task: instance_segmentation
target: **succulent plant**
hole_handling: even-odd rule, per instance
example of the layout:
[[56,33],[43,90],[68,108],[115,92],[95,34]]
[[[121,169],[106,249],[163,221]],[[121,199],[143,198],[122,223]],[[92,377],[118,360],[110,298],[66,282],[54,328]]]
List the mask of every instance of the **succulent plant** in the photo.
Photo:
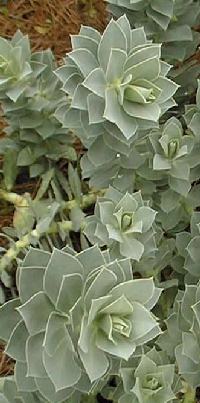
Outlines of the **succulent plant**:
[[134,1],[130,0],[106,0],[110,5],[111,12],[116,15],[120,16],[119,15],[127,12],[128,17],[130,17],[130,21],[135,25],[139,23],[143,23],[147,22],[147,18],[160,27],[164,30],[166,30],[173,16],[174,0],[168,0],[165,2],[160,2],[157,0],[148,1],[150,0],[138,0]]
[[100,246],[107,245],[109,248],[111,254],[115,257],[119,256],[131,258],[139,262],[142,256],[152,256],[156,249],[153,226],[156,214],[156,212],[146,203],[142,200],[141,192],[136,192],[132,194],[126,193],[125,195],[111,187],[106,192],[104,196],[99,198],[96,203],[94,215],[86,217],[86,225],[84,232],[92,244],[96,243]]
[[95,246],[77,254],[68,247],[68,252],[55,249],[52,254],[36,249],[30,249],[23,263],[18,272],[18,282],[19,298],[8,302],[0,308],[0,317],[1,325],[0,336],[7,344],[6,353],[16,360],[15,375],[18,391],[23,392],[38,392],[50,402],[60,402],[69,397],[76,389],[87,393],[95,382],[108,375],[114,358],[128,360],[134,352],[137,346],[145,344],[157,336],[160,332],[160,328],[155,317],[151,312],[159,297],[162,290],[155,287],[152,278],[136,280],[133,279],[130,263],[127,259],[119,261],[109,261],[109,255],[102,252]]
[[158,171],[164,174],[168,179],[168,186],[174,191],[184,196],[186,196],[189,191],[191,186],[190,177],[190,169],[194,164],[198,165],[199,162],[197,157],[195,163],[192,157],[192,152],[195,144],[193,136],[184,134],[182,126],[178,119],[172,117],[165,123],[161,131],[154,131],[149,137],[153,148],[154,154],[152,163],[154,171]]
[[120,372],[122,377],[125,393],[119,400],[119,403],[128,403],[126,402],[135,403],[165,403],[174,401],[175,395],[173,391],[173,387],[175,372],[175,366],[163,360],[162,353],[157,352],[154,348],[145,354],[143,354],[138,364],[137,364],[131,359],[128,367],[122,367]]
[[135,1],[127,0],[107,0],[111,12],[118,18],[125,13],[130,21],[132,27],[136,28],[140,26],[144,26],[145,31],[148,37],[149,38],[163,43],[162,51],[162,55],[166,61],[183,61],[193,53],[194,53],[200,41],[200,35],[192,28],[198,25],[200,17],[200,4],[199,0],[168,0],[164,2],[157,0],[148,1],[148,0]]
[[[7,126],[5,130],[6,136],[0,142],[0,153],[5,155],[4,170],[7,174],[7,166],[12,166],[12,173],[17,172],[17,168],[28,167],[31,178],[37,176],[49,169],[50,165],[63,158],[76,160],[76,154],[71,145],[72,138],[61,125],[54,115],[56,108],[66,102],[66,97],[61,90],[61,85],[53,72],[56,66],[52,52],[49,50],[42,52],[31,53],[29,39],[18,31],[11,41],[0,38],[0,100],[2,104],[3,114],[6,120]],[[5,181],[9,183],[9,176]]]
[[90,178],[89,185],[97,189],[102,189],[107,188],[110,184],[116,187],[121,191],[125,190],[133,191],[134,187],[134,178],[136,170],[145,162],[146,157],[145,152],[138,151],[137,146],[132,145],[131,148],[122,143],[120,145],[120,152],[115,149],[115,144],[118,148],[118,144],[113,143],[113,141],[107,144],[107,140],[106,136],[98,136],[91,145],[81,159],[81,165],[83,178]]
[[199,327],[200,319],[200,312],[199,308],[200,304],[199,300],[200,292],[200,285],[199,281],[197,285],[186,285],[185,291],[179,291],[175,301],[172,313],[166,321],[167,329],[159,338],[158,343],[161,348],[169,353],[171,357],[175,356],[177,361],[179,374],[194,388],[200,385],[200,331]]
[[[79,33],[72,36],[72,48],[58,69],[51,50],[32,53],[28,38],[18,31],[11,40],[0,39],[0,98],[2,114],[6,121],[5,136],[0,141],[0,152],[4,158],[0,174],[3,181],[0,192],[1,206],[7,215],[7,202],[14,205],[13,228],[3,228],[3,235],[8,243],[0,247],[0,340],[5,346],[5,354],[14,361],[14,375],[5,378],[0,377],[0,403],[92,403],[106,399],[115,403],[170,403],[195,401],[196,387],[200,387],[200,252],[200,133],[200,80],[194,80],[199,74],[200,0],[108,0],[117,20],[111,19],[102,35],[92,27],[82,26]],[[18,170],[32,177],[42,177],[36,196],[11,192]],[[76,153],[73,142],[80,148],[80,153]],[[194,89],[198,86],[195,104]]]
[[[59,108],[57,114],[64,125],[74,127],[82,126],[78,133],[84,143],[91,136],[90,141],[100,134],[106,132],[105,135],[129,144],[138,137],[139,131],[157,126],[161,115],[174,105],[173,96],[177,89],[177,85],[166,77],[170,66],[160,60],[161,48],[160,44],[153,44],[147,41],[143,28],[131,30],[127,17],[123,16],[116,21],[111,20],[102,36],[94,29],[82,26],[79,35],[72,36],[72,51],[66,57],[65,64],[58,69],[56,73],[63,83],[63,90],[71,97],[70,109]],[[84,126],[89,120],[90,133],[85,133]]]

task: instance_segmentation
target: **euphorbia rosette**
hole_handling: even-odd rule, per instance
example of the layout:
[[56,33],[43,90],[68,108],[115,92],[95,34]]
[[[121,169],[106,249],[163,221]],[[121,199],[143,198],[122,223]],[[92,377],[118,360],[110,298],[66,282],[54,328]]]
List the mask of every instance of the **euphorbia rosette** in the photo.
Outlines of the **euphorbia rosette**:
[[130,360],[127,367],[125,366],[121,368],[121,373],[125,394],[123,394],[119,400],[119,403],[165,403],[174,401],[175,395],[173,391],[173,387],[175,371],[175,366],[170,364],[167,359],[163,359],[162,352],[157,352],[154,348],[145,354],[143,354],[138,364],[134,362],[134,358]]
[[24,92],[26,88],[27,82],[33,74],[36,77],[46,67],[41,64],[35,63],[31,60],[31,53],[29,40],[27,36],[23,36],[19,30],[13,37],[11,41],[7,40],[4,38],[0,38],[0,76],[1,80],[0,85],[0,99],[3,100],[7,98],[13,101],[16,101],[20,95]]
[[10,41],[0,37],[0,97],[2,104],[3,114],[6,120],[5,136],[0,140],[0,153],[4,155],[4,166],[12,166],[12,175],[9,174],[10,170],[5,170],[4,178],[7,187],[11,188],[18,172],[18,167],[28,167],[30,175],[30,177],[35,177],[49,170],[50,166],[63,157],[72,160],[76,160],[76,154],[74,150],[71,146],[73,140],[55,117],[55,111],[58,107],[67,102],[67,98],[61,89],[61,83],[54,73],[56,66],[55,59],[53,53],[49,50],[31,53],[30,42],[27,36],[26,37],[19,30]]
[[97,130],[96,135],[100,134],[104,131],[108,131],[107,136],[113,136],[110,132],[110,123],[120,130],[114,136],[123,137],[128,141],[138,135],[138,131],[154,127],[158,124],[159,119],[162,114],[175,104],[172,98],[177,89],[177,85],[166,77],[170,69],[169,65],[160,60],[161,50],[161,44],[153,44],[147,41],[143,28],[132,30],[126,16],[122,16],[117,21],[111,20],[101,37],[99,32],[91,28],[82,26],[79,35],[72,36],[72,51],[67,55],[64,66],[60,67],[56,73],[63,83],[63,90],[71,97],[71,104],[68,112],[62,107],[58,114],[64,125],[77,127],[78,121],[82,122],[88,116],[89,124],[94,126],[94,130]]
[[159,346],[171,356],[176,358],[179,373],[191,386],[195,388],[200,385],[200,282],[196,285],[186,285],[185,291],[179,291],[175,301],[172,313],[166,321],[167,329],[159,338],[158,342]]
[[152,278],[133,280],[131,264],[128,259],[109,262],[109,254],[101,251],[95,246],[77,254],[68,247],[66,252],[55,249],[52,254],[31,248],[18,272],[18,280],[19,298],[8,302],[1,308],[0,315],[1,327],[0,336],[7,344],[6,353],[16,360],[15,375],[18,390],[29,392],[39,391],[49,402],[60,402],[69,397],[75,389],[88,393],[95,381],[99,381],[103,377],[109,375],[109,371],[112,367],[112,358],[128,360],[134,352],[137,346],[145,344],[157,336],[161,331],[156,319],[151,312],[161,294],[161,289],[155,287]]
[[138,261],[143,257],[152,257],[156,249],[153,225],[155,219],[156,213],[149,205],[148,202],[144,202],[140,191],[130,194],[127,192],[125,195],[111,186],[106,192],[104,197],[99,197],[96,202],[94,215],[86,217],[86,226],[84,231],[91,243],[101,246],[107,245],[112,256],[117,257],[121,256],[131,258]]
[[194,139],[192,135],[184,135],[182,126],[178,119],[172,118],[166,122],[161,130],[153,131],[149,138],[153,148],[153,157],[152,166],[154,171],[157,171],[166,176],[170,188],[174,191],[184,196],[186,196],[189,191],[191,186],[190,179],[190,171],[191,165],[198,165],[198,160],[196,157],[196,162],[192,157],[192,153],[194,145]]

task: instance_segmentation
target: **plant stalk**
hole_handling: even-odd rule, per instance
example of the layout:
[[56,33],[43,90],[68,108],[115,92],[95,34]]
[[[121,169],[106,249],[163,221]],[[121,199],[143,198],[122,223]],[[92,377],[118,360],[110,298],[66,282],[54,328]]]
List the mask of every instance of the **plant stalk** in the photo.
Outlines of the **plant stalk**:
[[[94,192],[96,191],[83,195],[80,201],[79,201],[75,199],[65,202],[64,200],[61,204],[61,210],[70,211],[75,207],[79,206],[82,209],[86,208],[95,203],[98,195],[99,196],[104,195],[104,191],[102,191]],[[12,192],[8,192],[4,190],[0,189],[0,198],[12,204],[16,207],[26,207],[30,204],[29,203],[25,196]]]
[[57,222],[52,223],[47,232],[40,231],[37,229],[32,230],[31,232],[27,234],[17,241],[15,242],[14,246],[11,246],[4,255],[1,259],[0,264],[0,273],[8,267],[12,261],[16,259],[20,252],[25,248],[29,247],[33,240],[38,242],[40,238],[47,233],[47,234],[52,235],[50,234],[55,234],[61,230],[68,231],[72,230],[73,226],[72,222],[70,221],[63,221],[55,223]]
[[196,391],[192,388],[189,386],[188,385],[187,390],[184,396],[183,403],[196,403]]
[[[34,229],[29,233],[23,236],[22,238],[15,242],[15,245],[9,248],[0,261],[0,273],[4,270],[10,265],[12,261],[16,259],[20,252],[25,248],[29,247],[33,240],[39,240],[46,232],[39,232],[38,229]],[[97,196],[103,195],[104,191],[99,192],[92,192],[88,194],[82,196],[80,201],[75,199],[66,202],[64,201],[61,203],[60,210],[70,212],[74,207],[79,207],[83,210],[92,205],[96,202]],[[8,192],[4,190],[0,190],[0,198],[13,204],[16,208],[29,206],[28,199],[25,197],[17,194],[13,192]],[[73,229],[71,221],[63,221],[61,222],[54,222],[50,227],[47,232],[49,235],[58,233],[60,229],[65,231],[69,231]]]

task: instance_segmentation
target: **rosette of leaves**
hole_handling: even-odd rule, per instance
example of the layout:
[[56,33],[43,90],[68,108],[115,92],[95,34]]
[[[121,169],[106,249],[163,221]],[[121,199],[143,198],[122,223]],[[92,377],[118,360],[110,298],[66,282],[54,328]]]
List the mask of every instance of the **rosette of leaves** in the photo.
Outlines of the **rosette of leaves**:
[[200,8],[200,2],[193,0],[168,0],[163,2],[158,0],[148,1],[143,0],[134,2],[130,0],[125,1],[121,0],[107,0],[110,6],[110,10],[117,18],[126,13],[132,27],[144,26],[145,31],[148,37],[149,38],[163,43],[162,51],[162,55],[165,60],[173,62],[177,60],[182,61],[194,53],[200,41],[200,34],[192,28],[199,24]]
[[196,285],[186,285],[185,291],[179,291],[175,301],[172,313],[166,321],[167,329],[159,338],[158,343],[161,348],[173,357],[175,356],[178,366],[179,373],[191,386],[195,388],[200,385],[200,330],[199,326],[200,320],[200,308],[199,310],[200,302],[200,282]]
[[123,366],[120,371],[122,377],[125,394],[120,397],[119,403],[165,403],[174,401],[175,397],[174,390],[175,366],[169,363],[167,359],[164,359],[162,352],[157,352],[154,348],[141,357],[140,361],[136,364],[133,359],[129,360],[128,367]]
[[7,126],[5,130],[6,136],[0,141],[0,153],[4,155],[4,169],[5,181],[7,188],[11,188],[18,170],[24,167],[28,167],[31,178],[37,176],[48,170],[50,166],[62,158],[76,160],[76,154],[71,145],[72,139],[54,115],[56,108],[64,102],[66,102],[66,96],[62,93],[60,81],[56,77],[53,72],[56,66],[52,52],[50,50],[42,52],[31,53],[29,40],[18,31],[11,41],[0,38],[0,99],[2,103],[3,114],[6,120]]
[[19,298],[9,301],[0,308],[0,317],[1,325],[0,336],[7,344],[6,353],[16,360],[15,373],[17,388],[19,392],[39,392],[48,402],[60,402],[68,398],[75,389],[87,394],[101,378],[108,377],[114,359],[120,363],[121,359],[128,360],[134,352],[137,346],[146,344],[161,332],[156,318],[151,312],[161,294],[161,289],[155,287],[153,278],[134,280],[130,263],[128,259],[109,262],[109,256],[107,252],[102,253],[96,245],[77,254],[68,247],[63,251],[55,249],[52,254],[36,249],[30,249],[18,272],[18,284]]
[[79,136],[85,141],[90,136],[94,138],[105,131],[107,137],[113,137],[122,142],[126,140],[128,144],[136,138],[139,131],[157,126],[160,116],[174,104],[172,97],[177,89],[177,85],[166,77],[171,67],[160,60],[161,45],[149,43],[146,38],[143,28],[131,30],[127,17],[123,16],[116,21],[111,20],[102,36],[95,30],[88,27],[82,27],[79,34],[72,37],[72,51],[67,55],[64,65],[58,69],[56,73],[63,83],[63,89],[72,100],[68,110],[61,108],[57,113],[64,125],[74,127],[84,125],[85,121],[89,122],[91,132],[86,134],[83,129],[78,132]]
[[194,146],[194,140],[193,136],[184,134],[182,126],[178,119],[171,117],[164,125],[160,131],[153,131],[149,138],[153,148],[153,157],[152,166],[153,170],[159,172],[166,177],[169,188],[185,197],[188,193],[191,187],[190,176],[190,170],[191,166],[198,165],[198,159],[194,160],[192,153]]
[[113,257],[120,256],[131,258],[139,262],[142,257],[150,257],[155,252],[156,248],[153,225],[155,219],[156,213],[150,206],[148,202],[144,202],[140,191],[130,194],[127,192],[125,195],[114,188],[110,187],[106,192],[104,197],[99,197],[96,203],[94,215],[86,217],[86,225],[84,232],[92,244],[96,243],[100,246],[107,245]]
[[9,98],[14,101],[18,98],[25,92],[27,84],[28,83],[33,73],[36,78],[45,67],[45,66],[39,63],[35,63],[31,61],[31,53],[29,40],[27,36],[24,36],[18,31],[11,40],[7,40],[1,37],[0,40],[0,74],[1,78],[0,87],[0,98],[1,100]]

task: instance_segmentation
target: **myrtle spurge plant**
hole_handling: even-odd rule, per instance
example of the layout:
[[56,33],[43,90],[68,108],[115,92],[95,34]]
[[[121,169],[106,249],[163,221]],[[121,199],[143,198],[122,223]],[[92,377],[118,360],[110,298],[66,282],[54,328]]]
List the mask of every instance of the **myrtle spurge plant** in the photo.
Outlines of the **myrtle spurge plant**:
[[[162,133],[154,131],[150,136],[150,141],[153,148],[153,154],[152,165],[153,171],[159,172],[163,174],[163,178],[167,174],[169,188],[178,193],[184,196],[186,196],[189,191],[191,186],[190,179],[190,163],[194,164],[194,160],[192,157],[192,153],[195,143],[194,138],[190,135],[184,135],[184,133],[180,122],[176,118],[172,118],[166,122],[162,129]],[[198,159],[195,163],[198,164]]]
[[155,218],[156,212],[146,203],[143,201],[140,191],[132,194],[127,193],[124,195],[111,187],[105,194],[105,196],[98,199],[95,208],[95,215],[87,217],[86,222],[86,227],[84,231],[87,236],[92,243],[97,243],[101,246],[106,245],[108,246],[112,255],[126,257],[139,261],[142,256],[151,256],[156,248],[153,225]]
[[[87,393],[101,377],[107,377],[115,361],[128,360],[134,352],[137,346],[143,345],[158,336],[161,331],[156,318],[151,312],[159,298],[162,289],[156,288],[152,278],[133,280],[130,262],[126,259],[122,260],[109,261],[109,254],[105,255],[95,246],[77,254],[71,254],[55,249],[52,254],[34,249],[30,250],[18,272],[19,284],[18,282],[19,298],[8,302],[1,308],[0,319],[2,324],[9,320],[9,328],[2,327],[1,338],[7,342],[6,352],[16,360],[15,377],[18,389],[27,392],[39,391],[41,395],[49,401],[61,401],[72,395],[76,389],[82,390],[82,382]],[[59,370],[62,366],[62,375]]]
[[[79,33],[71,37],[72,48],[58,67],[50,50],[32,52],[28,38],[18,31],[11,40],[0,38],[0,98],[2,113],[6,120],[5,136],[0,143],[0,152],[3,158],[0,195],[3,215],[7,209],[7,203],[14,205],[13,227],[3,228],[1,236],[7,240],[0,249],[0,340],[5,347],[5,352],[13,361],[14,369],[10,376],[0,377],[0,403],[95,403],[103,401],[117,403],[195,403],[200,382],[200,264],[200,81],[199,52],[200,0],[109,0],[108,25],[102,34],[90,26],[82,26]],[[11,192],[13,185],[24,178],[42,178],[38,184],[39,188],[33,195]]]
[[162,353],[158,353],[155,349],[150,351],[142,355],[138,363],[133,359],[128,362],[128,367],[122,367],[121,372],[125,393],[120,397],[119,402],[124,403],[128,402],[132,403],[136,402],[141,403],[152,403],[156,401],[165,403],[172,402],[175,398],[174,392],[176,387],[175,384],[175,367],[164,358]]
[[138,1],[124,0],[106,0],[109,4],[111,12],[118,17],[126,13],[131,23],[132,27],[144,26],[146,34],[150,38],[163,43],[163,56],[166,60],[171,61],[177,60],[182,61],[191,55],[200,42],[200,35],[193,27],[198,26],[200,19],[200,5],[199,1],[191,0],[174,0],[160,1],[156,0],[150,1],[142,0]]
[[[0,99],[2,103],[3,114],[7,123],[5,133],[8,135],[0,141],[0,153],[5,155],[4,162],[5,181],[8,188],[11,188],[18,172],[23,166],[29,169],[30,177],[36,177],[47,171],[54,163],[62,158],[76,159],[76,154],[70,143],[72,143],[72,139],[62,127],[60,123],[54,116],[56,108],[63,103],[66,99],[61,90],[61,84],[55,76],[53,72],[56,66],[53,54],[50,50],[42,52],[31,53],[29,39],[18,31],[11,41],[0,38]],[[10,170],[6,167],[9,165],[13,167]]]
[[131,29],[127,19],[124,15],[116,21],[111,20],[102,36],[91,28],[82,27],[78,36],[72,37],[73,50],[68,54],[64,64],[56,73],[63,83],[63,90],[70,96],[71,100],[68,112],[63,113],[63,124],[73,124],[77,125],[77,121],[88,120],[90,125],[94,125],[93,138],[99,132],[106,131],[108,136],[112,136],[111,130],[117,129],[114,136],[120,141],[129,143],[138,137],[138,131],[147,129],[156,126],[161,115],[174,105],[173,96],[177,88],[176,84],[171,81],[166,77],[170,67],[161,61],[161,44],[154,44],[147,41],[143,28]]

